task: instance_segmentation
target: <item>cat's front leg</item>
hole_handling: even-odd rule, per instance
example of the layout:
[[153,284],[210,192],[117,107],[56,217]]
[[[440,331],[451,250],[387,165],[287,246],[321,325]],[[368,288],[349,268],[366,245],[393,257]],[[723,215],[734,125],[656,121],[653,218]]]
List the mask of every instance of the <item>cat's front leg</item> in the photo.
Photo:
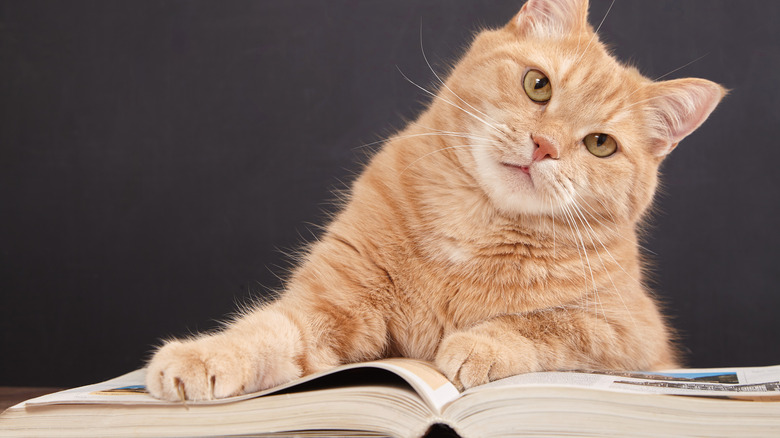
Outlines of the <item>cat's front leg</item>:
[[538,371],[540,367],[537,346],[530,340],[502,327],[502,321],[491,320],[469,330],[453,332],[444,338],[439,348],[435,361],[436,365],[453,383],[463,388],[468,388],[520,373]]
[[630,316],[614,310],[609,319],[601,312],[562,307],[523,314],[501,315],[485,321],[471,328],[451,333],[444,337],[436,356],[436,364],[445,375],[456,384],[468,388],[513,375],[536,371],[585,369],[598,370],[640,369],[644,370],[674,367],[676,364],[665,327],[655,312],[648,311],[641,315]]
[[224,331],[187,340],[167,342],[152,358],[147,371],[147,387],[153,396],[169,400],[203,400],[226,397],[269,388],[301,376],[347,363],[378,358],[385,350],[387,328],[386,324],[387,278],[372,271],[377,265],[352,251],[345,256],[338,251],[351,247],[325,240],[310,255],[309,262],[296,273],[283,296],[273,303],[259,307],[228,325]]
[[272,308],[257,310],[221,333],[200,336],[194,339],[169,341],[156,352],[148,367],[146,384],[150,393],[156,397],[168,400],[207,400],[226,397],[269,388],[300,376],[303,372],[300,360],[303,349],[302,335],[297,327],[288,317]]

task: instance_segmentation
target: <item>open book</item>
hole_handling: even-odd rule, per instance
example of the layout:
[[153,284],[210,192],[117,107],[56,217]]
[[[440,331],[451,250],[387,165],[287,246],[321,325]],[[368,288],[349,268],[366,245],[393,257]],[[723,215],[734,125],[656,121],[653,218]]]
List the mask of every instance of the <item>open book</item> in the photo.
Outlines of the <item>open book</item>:
[[518,375],[460,392],[429,363],[408,359],[390,359],[374,362],[347,365],[306,377],[267,391],[220,400],[203,402],[169,403],[152,398],[144,391],[144,369],[108,381],[35,398],[10,408],[0,415],[0,437],[23,436],[80,437],[161,436],[375,436],[422,437],[436,424],[446,425],[462,437],[491,436],[774,436],[780,431],[780,366],[753,368],[678,370],[661,373],[625,373],[547,372]]

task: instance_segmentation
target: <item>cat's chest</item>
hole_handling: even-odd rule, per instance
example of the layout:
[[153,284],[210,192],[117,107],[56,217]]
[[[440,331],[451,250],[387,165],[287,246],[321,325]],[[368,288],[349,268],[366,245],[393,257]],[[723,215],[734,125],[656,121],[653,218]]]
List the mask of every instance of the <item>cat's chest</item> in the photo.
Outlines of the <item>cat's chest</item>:
[[467,326],[498,314],[527,312],[542,307],[560,304],[561,295],[550,290],[549,285],[561,282],[553,261],[535,254],[529,248],[515,245],[492,248],[486,251],[445,242],[432,257],[429,253],[413,261],[405,268],[404,294],[410,294],[415,298],[409,301],[420,312],[430,312],[448,328]]
[[431,360],[443,336],[451,332],[470,327],[480,322],[502,314],[527,312],[542,307],[560,304],[560,294],[553,298],[547,291],[546,280],[550,274],[544,261],[527,257],[503,255],[499,257],[484,259],[465,258],[458,263],[417,260],[409,263],[398,277],[397,304],[395,315],[390,321],[391,331],[400,354]]

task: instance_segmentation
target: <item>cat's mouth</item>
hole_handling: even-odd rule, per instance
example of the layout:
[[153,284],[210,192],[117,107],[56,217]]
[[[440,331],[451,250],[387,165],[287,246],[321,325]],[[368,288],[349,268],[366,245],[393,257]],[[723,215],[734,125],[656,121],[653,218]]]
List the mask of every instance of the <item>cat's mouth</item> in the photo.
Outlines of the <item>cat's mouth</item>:
[[525,186],[529,185],[531,189],[535,187],[534,179],[531,175],[530,169],[530,165],[522,165],[503,161],[499,163],[508,171],[510,176],[510,181],[514,181],[514,184],[520,184],[521,186]]
[[525,165],[519,165],[511,163],[503,162],[501,162],[502,165],[510,169],[520,171],[530,176],[530,170],[529,166]]

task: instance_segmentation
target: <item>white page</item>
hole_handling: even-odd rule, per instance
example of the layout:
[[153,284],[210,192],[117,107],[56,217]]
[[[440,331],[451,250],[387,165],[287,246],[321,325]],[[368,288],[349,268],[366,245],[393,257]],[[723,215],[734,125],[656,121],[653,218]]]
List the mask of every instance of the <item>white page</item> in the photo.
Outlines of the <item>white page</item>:
[[[457,389],[442,375],[426,362],[409,359],[388,359],[386,360],[341,366],[331,370],[314,374],[268,390],[217,400],[192,402],[187,400],[186,404],[221,404],[230,403],[271,394],[314,379],[341,371],[360,368],[378,368],[390,371],[407,381],[434,410],[439,411],[445,405],[459,396]],[[141,369],[107,381],[42,396],[25,402],[16,406],[39,406],[57,404],[112,404],[181,405],[183,402],[170,402],[157,399],[143,392],[146,369]]]

